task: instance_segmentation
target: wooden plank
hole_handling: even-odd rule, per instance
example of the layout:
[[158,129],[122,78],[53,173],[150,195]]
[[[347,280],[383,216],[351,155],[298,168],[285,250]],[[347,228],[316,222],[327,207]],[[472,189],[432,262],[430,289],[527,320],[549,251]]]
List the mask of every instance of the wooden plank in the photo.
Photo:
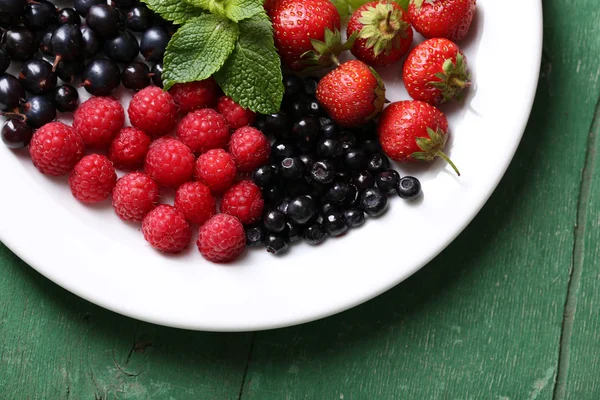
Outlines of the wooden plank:
[[[599,54],[595,0],[580,1],[576,8],[567,0],[545,0],[545,60],[534,111],[524,139],[506,176],[486,207],[454,244],[428,266],[403,284],[375,300],[341,315],[303,326],[258,334],[250,360],[242,398],[247,399],[504,399],[552,399],[557,370],[564,309],[574,246],[573,230],[575,222],[588,133],[598,95],[598,87],[587,78],[598,73],[595,55]],[[592,399],[590,389],[576,399]],[[591,345],[590,341],[582,340],[582,345]]]
[[117,315],[87,302],[67,292],[39,275],[0,244],[0,399],[182,399],[237,399],[251,340],[250,334],[222,334],[191,332],[155,326]]

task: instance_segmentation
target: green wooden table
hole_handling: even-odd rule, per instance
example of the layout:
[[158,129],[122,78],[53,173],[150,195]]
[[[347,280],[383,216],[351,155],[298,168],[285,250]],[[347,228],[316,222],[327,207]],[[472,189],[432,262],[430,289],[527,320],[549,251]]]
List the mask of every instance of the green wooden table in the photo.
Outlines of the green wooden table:
[[[600,96],[600,11],[597,0],[548,0],[544,2],[545,37],[542,72],[532,116],[518,153],[493,197],[466,231],[443,253],[413,277],[377,299],[339,315],[302,326],[257,333],[233,334],[199,333],[166,328],[137,321],[111,313],[74,296],[43,278],[0,244],[0,399],[247,399],[418,399],[481,400],[553,399],[600,400],[600,129],[598,100]],[[519,62],[503,54],[507,66],[507,83],[511,73],[518,73]]]

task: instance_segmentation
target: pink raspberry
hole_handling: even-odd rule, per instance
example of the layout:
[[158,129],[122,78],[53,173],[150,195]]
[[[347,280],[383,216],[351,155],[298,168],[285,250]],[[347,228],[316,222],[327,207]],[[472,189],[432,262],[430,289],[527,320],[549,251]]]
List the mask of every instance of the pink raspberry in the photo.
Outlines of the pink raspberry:
[[180,186],[177,190],[174,203],[176,209],[180,210],[185,216],[188,221],[201,225],[212,216],[215,214],[216,208],[216,204],[215,199],[212,195],[209,188],[200,182],[187,182]]
[[253,111],[244,108],[237,104],[230,98],[226,96],[221,96],[218,102],[217,109],[225,118],[230,129],[234,130],[244,126],[251,125],[255,121],[256,115]]
[[85,144],[89,147],[106,148],[115,136],[123,126],[125,117],[123,108],[119,102],[115,99],[110,97],[92,97],[81,104],[74,114],[73,119],[73,127],[83,139]]
[[261,191],[256,184],[248,180],[244,180],[233,186],[223,194],[220,205],[221,212],[237,217],[243,224],[250,224],[256,222],[261,218],[264,206],[264,202]]
[[155,180],[158,185],[165,187],[175,188],[191,179],[193,175],[195,159],[190,149],[177,139],[169,137],[165,137],[158,140],[151,144],[145,159],[145,171]]
[[169,91],[176,103],[180,112],[186,114],[194,109],[207,108],[211,108],[215,106],[219,89],[213,78],[210,78],[205,80],[194,82],[178,84],[175,84]]
[[112,201],[116,214],[122,219],[128,221],[142,221],[145,216],[158,204],[160,196],[158,185],[146,174],[138,172],[134,172],[126,175],[118,180],[113,191]]
[[131,124],[135,127],[142,130],[154,138],[165,135],[171,131],[176,123],[177,113],[177,109],[174,101],[170,94],[157,87],[146,87],[134,95],[129,105],[128,112]]
[[195,173],[198,180],[208,186],[213,193],[221,193],[231,187],[235,179],[237,170],[234,160],[229,153],[222,149],[213,149],[199,156],[195,168]]
[[251,172],[258,167],[266,163],[269,159],[271,147],[265,135],[255,128],[246,126],[238,129],[232,134],[229,145],[229,152],[235,160],[238,171],[245,172]]
[[109,148],[108,157],[112,161],[116,168],[133,170],[139,168],[144,165],[144,160],[151,142],[150,137],[140,130],[132,127],[128,127],[121,130],[114,139]]
[[30,143],[29,151],[33,163],[40,172],[50,175],[58,176],[67,174],[84,155],[84,144],[83,140],[72,127],[60,122],[50,122],[39,129],[35,132]]
[[112,191],[116,183],[117,179],[116,173],[112,163],[106,156],[96,154],[92,154],[84,157],[76,164],[69,178],[69,183],[73,196],[81,202],[90,204],[100,202],[110,197]]
[[213,109],[200,109],[192,112],[182,119],[177,128],[177,137],[193,151],[197,153],[203,153],[211,149],[226,147],[229,140],[229,130],[225,118]]
[[175,253],[180,252],[188,246],[191,238],[191,232],[190,227],[182,212],[170,205],[161,204],[148,213],[142,222],[142,232],[146,241],[148,241],[152,247],[160,251],[170,253]]
[[244,228],[241,222],[235,217],[225,214],[217,214],[210,219],[200,228],[197,243],[198,248],[201,254],[208,260],[217,263],[225,263],[235,260],[244,250],[246,241]]

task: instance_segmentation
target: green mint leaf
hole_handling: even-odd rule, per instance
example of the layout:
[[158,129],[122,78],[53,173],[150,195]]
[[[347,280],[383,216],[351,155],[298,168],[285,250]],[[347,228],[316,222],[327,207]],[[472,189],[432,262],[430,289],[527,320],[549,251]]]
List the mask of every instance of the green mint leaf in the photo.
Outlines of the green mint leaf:
[[163,83],[166,91],[175,83],[183,83],[203,80],[208,78],[221,68],[233,50],[239,35],[239,30],[237,24],[225,18],[212,14],[206,14],[189,21],[178,29],[171,39],[167,47],[164,59],[164,70],[162,74]]
[[221,16],[226,16],[225,9],[225,5],[223,1],[219,0],[184,0],[192,5],[203,9],[208,10],[212,13]]
[[202,15],[204,11],[184,1],[178,0],[142,0],[150,9],[161,16],[165,19],[171,21],[176,24],[182,24],[189,20]]
[[272,28],[271,24],[266,14],[261,13],[239,22],[240,35],[233,52],[221,69],[215,74],[215,78],[225,93],[240,105],[253,111],[266,114],[278,112],[283,96],[282,72],[279,58],[274,46]]
[[262,0],[228,0],[225,5],[225,15],[230,19],[236,22],[252,17],[257,14],[264,11],[263,4]]
[[351,9],[350,11],[350,6],[347,0],[330,0],[332,4],[336,7],[339,13],[341,18],[344,18],[350,15]]

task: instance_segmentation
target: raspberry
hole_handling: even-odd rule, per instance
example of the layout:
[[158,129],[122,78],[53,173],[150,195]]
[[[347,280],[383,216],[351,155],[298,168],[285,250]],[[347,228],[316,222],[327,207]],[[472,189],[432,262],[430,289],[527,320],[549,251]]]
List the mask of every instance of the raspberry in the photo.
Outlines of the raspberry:
[[106,156],[96,154],[92,154],[84,157],[76,164],[69,178],[69,183],[73,196],[80,201],[84,203],[96,203],[109,198],[117,180],[116,173],[112,163]]
[[245,180],[238,183],[225,192],[222,197],[220,205],[221,212],[237,217],[243,224],[250,224],[255,222],[261,218],[264,205],[264,202],[261,191],[256,184],[249,180]]
[[231,137],[229,147],[229,152],[235,160],[237,169],[242,172],[250,172],[267,162],[269,158],[271,148],[266,136],[256,129],[252,127],[243,127],[236,130]]
[[211,108],[215,106],[219,89],[213,78],[211,78],[201,81],[179,84],[175,84],[169,91],[178,107],[180,112],[186,114],[194,109],[207,108]]
[[177,113],[177,109],[174,101],[170,94],[157,87],[147,87],[134,95],[129,105],[128,112],[131,124],[135,127],[144,131],[152,137],[157,137],[165,135],[171,131],[176,123]]
[[145,216],[157,206],[160,197],[158,186],[146,173],[134,172],[126,175],[118,180],[114,189],[112,199],[113,206],[117,215],[124,220],[129,221],[142,221]]
[[56,176],[64,175],[68,173],[83,156],[84,152],[84,144],[83,140],[73,128],[60,122],[52,122],[43,126],[35,132],[30,143],[30,147],[29,151],[33,164],[37,167],[39,171],[45,174]]
[[256,115],[253,111],[244,108],[237,104],[230,98],[226,96],[221,96],[218,102],[217,109],[225,118],[230,129],[234,130],[244,126],[251,125],[255,121]]
[[190,149],[177,139],[168,137],[155,141],[150,147],[146,156],[145,163],[145,172],[149,174],[156,182],[160,186],[175,188],[191,179],[193,174],[195,159]]
[[226,147],[229,140],[229,131],[227,123],[224,117],[212,109],[200,109],[192,112],[182,119],[177,128],[177,137],[193,151],[199,153],[203,153],[214,148],[222,148]]
[[144,160],[151,142],[150,137],[140,130],[132,127],[128,127],[121,130],[114,139],[109,149],[108,158],[112,161],[116,168],[133,170],[139,168],[144,165]]
[[123,126],[125,117],[123,108],[119,102],[113,98],[109,97],[92,97],[80,105],[75,112],[73,118],[73,127],[83,139],[86,146],[103,148],[107,147],[115,136]]
[[217,263],[223,263],[235,260],[243,251],[245,247],[245,232],[242,223],[236,218],[227,214],[217,214],[210,219],[200,228],[197,243],[198,248],[201,254],[208,260]]
[[229,188],[235,180],[237,170],[233,159],[229,153],[222,149],[213,149],[199,156],[195,166],[196,176],[198,180],[208,186],[213,193],[221,193]]
[[146,215],[142,222],[142,232],[146,241],[148,241],[152,247],[162,252],[175,253],[182,251],[187,247],[191,238],[191,232],[190,227],[182,212],[170,205],[161,204]]
[[177,209],[183,213],[188,221],[201,225],[212,216],[215,214],[216,208],[216,204],[215,199],[212,195],[209,188],[200,182],[187,182],[180,186],[177,190],[174,203],[176,209]]

